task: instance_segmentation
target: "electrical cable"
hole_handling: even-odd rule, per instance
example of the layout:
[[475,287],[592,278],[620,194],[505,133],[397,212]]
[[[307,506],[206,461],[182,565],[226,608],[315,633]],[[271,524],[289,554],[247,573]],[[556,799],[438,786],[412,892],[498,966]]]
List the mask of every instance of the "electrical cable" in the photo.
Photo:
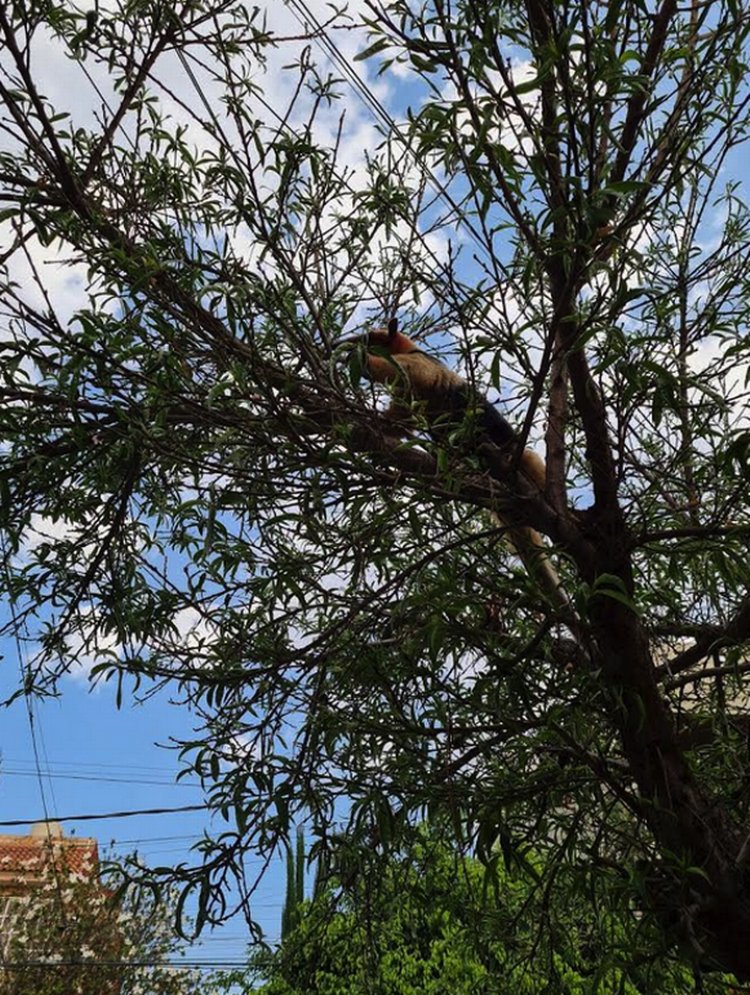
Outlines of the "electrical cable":
[[50,814],[42,775],[34,705],[32,697],[33,677],[30,662],[26,661],[21,643],[20,630],[22,624],[25,628],[25,620],[20,624],[16,610],[16,601],[11,579],[8,553],[4,534],[0,533],[0,553],[2,557],[5,582],[17,656],[17,660],[23,691],[32,747],[36,777],[38,783],[49,851],[49,860],[52,870],[57,898],[63,923],[67,925],[67,913],[64,900],[62,883],[54,846],[50,821]]
[[[115,777],[47,771],[44,776],[49,780],[58,779],[85,781],[90,781],[100,783],[132,784],[194,788],[201,787],[198,783],[194,782],[147,779],[141,779],[129,777]],[[24,777],[35,776],[35,772],[2,767],[0,771],[0,780],[6,776],[20,776]]]
[[[215,112],[188,62],[187,58],[182,50],[177,50],[178,57],[211,122],[227,148],[231,147]],[[434,279],[445,277],[451,280],[449,268],[437,255],[422,235],[417,232],[421,246],[434,265],[426,267]],[[254,93],[254,98],[276,121],[287,133],[295,137],[300,137],[284,117],[258,93]],[[457,212],[458,220],[472,228],[463,211],[443,188],[434,176],[432,180],[433,186],[437,183],[437,194],[447,199],[453,211]],[[401,142],[405,143],[419,168],[426,169],[408,144],[408,139],[400,135]],[[355,192],[352,186],[334,170],[333,174],[342,182],[349,193]],[[456,286],[459,296],[468,296],[461,286]],[[400,247],[403,247],[404,241],[394,232],[395,237]],[[488,252],[486,245],[480,241],[480,247],[487,256]],[[408,224],[410,220],[403,212],[400,217]],[[354,74],[362,86],[364,85],[355,72]],[[475,240],[480,236],[473,232]],[[299,23],[299,16],[293,11]],[[326,36],[321,27],[321,33]],[[394,121],[394,128],[398,128]]]
[[[56,759],[50,762],[50,768],[61,767],[74,767],[79,773],[87,771],[91,768],[95,770],[100,769],[119,771],[129,774],[134,771],[165,774],[173,774],[173,768],[162,765],[158,766],[154,765],[113,763],[75,760],[70,762]],[[27,762],[25,758],[12,755],[3,754],[2,758],[5,762],[13,764],[22,764]]]
[[336,66],[343,71],[350,85],[358,94],[365,105],[388,126],[437,193],[448,203],[459,222],[465,225],[475,242],[484,254],[488,256],[488,249],[480,234],[468,219],[464,210],[453,198],[424,160],[415,153],[408,138],[399,125],[366,83],[362,79],[336,44],[327,34],[325,28],[310,9],[305,0],[288,0],[288,4],[301,27],[306,28],[306,17],[316,30],[315,41],[323,48]]
[[[107,813],[84,814],[63,816],[56,816],[54,821],[61,823],[66,822],[100,820],[112,818],[125,818],[146,815],[156,815],[195,811],[212,811],[211,807],[207,803],[182,806],[118,811]],[[0,827],[10,827],[25,826],[35,822],[37,818],[25,818],[10,820],[0,820]]]
[[42,969],[57,970],[64,968],[94,968],[113,967],[125,969],[130,968],[164,968],[177,969],[181,967],[202,969],[233,968],[244,968],[248,967],[247,960],[230,960],[226,959],[204,960],[190,960],[181,958],[175,961],[156,961],[140,960],[128,961],[106,960],[93,960],[25,961],[3,962],[3,969],[12,970]]

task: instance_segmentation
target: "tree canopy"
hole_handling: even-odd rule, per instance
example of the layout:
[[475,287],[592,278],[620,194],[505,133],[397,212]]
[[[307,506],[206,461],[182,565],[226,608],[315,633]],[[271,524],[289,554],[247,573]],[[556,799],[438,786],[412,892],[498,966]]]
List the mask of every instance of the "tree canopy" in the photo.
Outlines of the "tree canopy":
[[[8,623],[32,654],[21,694],[47,694],[77,665],[128,695],[144,683],[177,690],[203,726],[183,754],[228,826],[173,876],[199,892],[199,921],[223,919],[232,900],[253,916],[242,856],[254,850],[265,856],[288,838],[292,819],[306,820],[316,856],[345,875],[369,850],[387,850],[421,818],[452,826],[457,842],[493,867],[500,853],[546,852],[543,892],[551,895],[569,861],[591,886],[616,877],[629,892],[633,916],[649,918],[686,961],[750,978],[750,870],[746,676],[748,635],[748,213],[740,185],[748,127],[747,46],[750,6],[737,0],[675,0],[377,3],[317,16],[294,1],[302,22],[276,30],[260,9],[235,0],[118,0],[89,9],[37,1],[0,4],[0,170],[3,232],[0,496],[4,592],[14,607]],[[341,342],[396,315],[410,334],[496,400],[518,431],[518,446],[492,467],[460,431],[432,440],[418,409],[409,436],[395,437],[379,391],[362,378],[362,355]],[[503,542],[492,508],[543,533],[577,615],[550,604]],[[353,52],[368,66],[379,135],[345,106]],[[524,445],[546,456],[545,493],[522,487],[517,462]],[[53,90],[51,62],[70,85]]]
[[[364,991],[385,995],[635,995],[648,992],[681,993],[695,989],[691,969],[663,951],[662,941],[652,924],[629,916],[626,889],[610,888],[580,891],[581,878],[572,862],[561,872],[566,880],[549,901],[535,883],[544,872],[540,861],[529,853],[525,869],[501,866],[490,888],[484,866],[459,854],[424,825],[406,850],[393,853],[376,876],[365,874],[321,888],[299,910],[298,920],[273,954],[256,953],[249,971],[226,975],[223,983],[265,995],[357,995]],[[726,995],[729,978],[704,979],[704,992]]]

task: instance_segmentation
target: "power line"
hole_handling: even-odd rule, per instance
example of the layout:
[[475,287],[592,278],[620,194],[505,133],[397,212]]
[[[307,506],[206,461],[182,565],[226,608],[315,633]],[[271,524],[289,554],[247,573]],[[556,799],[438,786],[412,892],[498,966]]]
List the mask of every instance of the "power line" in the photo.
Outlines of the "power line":
[[204,960],[180,958],[176,961],[157,961],[139,960],[129,961],[107,960],[95,960],[17,961],[13,962],[3,961],[2,965],[3,969],[14,970],[40,969],[57,970],[64,968],[95,968],[112,967],[125,969],[130,968],[149,968],[153,967],[177,969],[181,967],[190,968],[213,969],[225,967],[240,968],[247,967],[247,960],[234,960],[222,959]]
[[[9,598],[9,606],[15,643],[19,673],[22,685],[34,761],[34,775],[38,782],[43,812],[46,821],[49,822],[49,813],[41,768],[40,757],[32,695],[33,676],[30,667],[26,664],[20,640],[19,623],[16,612],[15,597],[11,594]],[[3,537],[1,551],[3,560],[6,584],[6,588],[10,593],[12,589],[8,558]]]
[[[162,779],[139,779],[131,777],[121,777],[55,772],[47,770],[44,775],[48,779],[60,779],[98,782],[102,783],[133,784],[199,788],[200,784],[196,782],[177,781]],[[0,767],[0,780],[5,776],[35,776],[35,771],[13,769]]]
[[145,837],[122,840],[111,840],[108,845],[117,846],[123,846],[144,843],[198,840],[202,838],[199,834],[187,834],[185,835],[177,835],[153,837]]
[[[108,770],[119,770],[129,774],[136,770],[164,774],[172,774],[175,768],[162,766],[157,767],[149,764],[111,764],[85,760],[54,760],[49,762],[50,768],[59,767],[74,767],[79,771],[85,771],[89,769],[97,770],[101,768]],[[5,761],[11,764],[23,764],[27,762],[23,757],[10,756],[4,753],[0,757],[0,762]]]
[[[156,815],[195,811],[210,811],[210,806],[206,804],[196,804],[183,806],[135,810],[117,811],[108,813],[86,814],[63,816],[55,816],[54,822],[65,822],[99,820],[114,818],[124,818],[145,815]],[[25,826],[37,822],[39,818],[29,818],[0,821],[0,827],[12,827]]]
[[347,58],[327,34],[325,28],[310,9],[305,0],[289,0],[288,4],[299,23],[306,28],[305,17],[316,29],[315,39],[336,66],[343,71],[350,85],[358,94],[365,105],[382,121],[387,125],[436,191],[450,206],[458,221],[464,224],[483,253],[488,255],[488,249],[480,234],[471,223],[462,207],[456,202],[446,188],[437,178],[426,162],[415,153],[407,136],[385,107],[350,64]]
[[38,783],[49,849],[49,855],[55,886],[56,896],[63,922],[67,924],[67,913],[64,900],[60,870],[53,846],[53,840],[49,812],[41,767],[39,747],[37,739],[33,695],[33,675],[30,662],[24,655],[21,644],[20,627],[26,625],[25,617],[20,623],[16,611],[16,602],[11,581],[10,560],[3,534],[0,538],[0,555],[2,555],[6,589],[9,595],[9,606],[18,666],[23,689],[23,697],[25,702],[35,768],[35,775]]

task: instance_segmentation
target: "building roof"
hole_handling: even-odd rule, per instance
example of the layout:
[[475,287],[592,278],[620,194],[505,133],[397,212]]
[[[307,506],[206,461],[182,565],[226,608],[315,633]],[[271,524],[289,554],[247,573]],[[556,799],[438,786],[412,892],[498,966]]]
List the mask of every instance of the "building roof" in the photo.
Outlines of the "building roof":
[[58,824],[50,822],[34,825],[29,835],[0,835],[0,893],[11,893],[35,887],[44,879],[45,873],[52,869],[66,876],[73,876],[90,879],[98,873],[98,848],[96,838],[64,837]]

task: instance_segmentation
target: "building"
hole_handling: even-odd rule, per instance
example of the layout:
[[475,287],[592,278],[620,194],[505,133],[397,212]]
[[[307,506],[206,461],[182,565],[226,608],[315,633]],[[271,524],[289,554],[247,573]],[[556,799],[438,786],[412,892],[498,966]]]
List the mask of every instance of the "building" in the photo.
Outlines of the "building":
[[92,838],[65,837],[59,822],[42,822],[33,825],[28,835],[0,835],[0,899],[27,894],[41,886],[51,873],[59,872],[62,876],[90,880],[97,875],[99,867],[98,842]]
[[[96,839],[65,836],[58,822],[35,823],[28,835],[0,835],[0,960],[8,965],[3,973],[1,991],[37,991],[50,970],[74,977],[82,971],[69,961],[80,958],[81,943],[91,948],[90,956],[95,958],[98,947],[92,934],[92,921],[96,925],[96,908],[106,909],[99,898],[108,894],[98,883],[99,867],[98,845]],[[70,992],[96,991],[98,995],[113,995],[120,986],[109,979],[101,982],[89,968],[82,976],[94,985],[71,983]],[[98,937],[109,958],[116,956],[117,936],[109,929]],[[26,946],[30,923],[40,923],[36,937]],[[24,952],[22,961],[16,964],[19,959],[18,943]]]

